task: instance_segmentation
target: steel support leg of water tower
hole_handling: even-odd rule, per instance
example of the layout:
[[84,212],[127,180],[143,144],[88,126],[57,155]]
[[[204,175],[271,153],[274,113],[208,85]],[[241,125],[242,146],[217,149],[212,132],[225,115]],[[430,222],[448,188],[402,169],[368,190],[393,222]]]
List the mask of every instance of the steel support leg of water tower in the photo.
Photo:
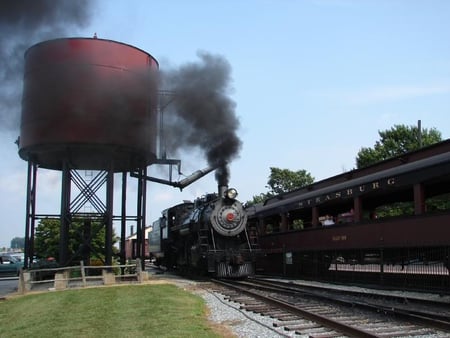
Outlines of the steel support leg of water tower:
[[122,175],[122,193],[121,212],[120,221],[121,219],[120,252],[120,265],[125,265],[126,261],[126,251],[125,253],[126,247],[126,203],[127,181],[127,172],[123,172]]
[[112,244],[113,226],[113,204],[114,182],[114,171],[112,167],[111,167],[108,172],[107,180],[106,185],[106,203],[105,226],[105,264],[111,267],[112,263],[112,256],[113,252],[112,250],[113,242]]
[[137,227],[136,238],[136,257],[141,259],[142,267],[144,270],[145,266],[145,238],[146,206],[146,181],[145,177],[147,174],[147,169],[144,165],[144,169],[141,168],[138,183],[137,209]]
[[33,261],[34,251],[34,236],[35,222],[36,200],[36,189],[37,165],[32,162],[33,161],[28,161],[27,181],[26,208],[25,231],[24,265],[24,269],[30,268]]
[[70,169],[68,165],[67,161],[64,161],[62,169],[61,199],[60,227],[59,255],[59,259],[58,261],[60,266],[64,266],[68,264],[69,256],[68,248],[69,238],[69,230],[72,219],[70,210],[71,188],[71,176]]

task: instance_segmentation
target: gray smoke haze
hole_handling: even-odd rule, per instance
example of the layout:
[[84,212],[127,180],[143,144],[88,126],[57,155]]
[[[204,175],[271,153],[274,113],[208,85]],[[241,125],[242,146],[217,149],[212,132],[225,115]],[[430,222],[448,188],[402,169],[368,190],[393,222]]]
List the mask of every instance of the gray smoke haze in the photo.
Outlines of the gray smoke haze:
[[200,61],[195,63],[188,63],[176,69],[161,72],[162,80],[162,87],[174,93],[173,101],[168,105],[164,112],[164,133],[167,150],[175,153],[180,150],[198,147],[203,151],[209,165],[220,167],[216,172],[216,179],[220,185],[227,185],[229,177],[228,164],[238,156],[242,143],[237,134],[239,122],[235,114],[235,102],[231,100],[229,96],[231,77],[230,78],[231,68],[229,64],[223,57],[202,52],[198,54]]
[[71,34],[71,30],[77,27],[81,27],[90,21],[90,8],[94,2],[87,0],[0,0],[0,79],[2,86],[0,92],[0,130],[17,130],[19,126],[21,102],[23,72],[24,52],[34,44],[45,40],[62,37],[66,34]]

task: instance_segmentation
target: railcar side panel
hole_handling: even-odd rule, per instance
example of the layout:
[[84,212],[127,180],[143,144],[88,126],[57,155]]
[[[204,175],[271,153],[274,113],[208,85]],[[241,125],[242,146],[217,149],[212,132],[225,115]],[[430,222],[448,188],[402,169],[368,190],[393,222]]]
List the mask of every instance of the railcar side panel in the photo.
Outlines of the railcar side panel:
[[363,224],[350,224],[313,228],[296,231],[275,233],[259,237],[259,242],[262,249],[271,251],[290,250],[294,251],[342,249],[350,248],[354,249],[401,247],[434,246],[450,246],[450,212],[445,214],[427,215],[381,220]]

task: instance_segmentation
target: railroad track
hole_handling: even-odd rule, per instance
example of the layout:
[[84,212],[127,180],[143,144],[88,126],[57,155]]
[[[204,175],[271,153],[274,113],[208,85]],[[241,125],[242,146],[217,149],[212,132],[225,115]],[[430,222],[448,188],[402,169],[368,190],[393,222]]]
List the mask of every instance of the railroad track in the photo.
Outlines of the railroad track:
[[450,303],[445,301],[409,296],[404,294],[400,295],[390,294],[381,291],[364,289],[364,291],[344,289],[322,286],[317,286],[301,284],[296,284],[291,281],[288,282],[277,280],[253,278],[251,283],[259,285],[264,288],[267,287],[282,291],[286,291],[287,293],[298,292],[342,304],[388,314],[429,325],[436,328],[440,328],[446,331],[450,331]]
[[350,302],[327,295],[325,297],[306,292],[290,285],[282,285],[265,281],[252,280],[245,281],[213,281],[222,287],[217,291],[225,295],[231,301],[239,303],[241,308],[248,311],[254,312],[273,318],[273,326],[285,332],[293,332],[297,335],[312,337],[341,337],[345,336],[354,337],[450,337],[450,325],[441,319],[439,325],[435,325],[417,313],[410,317],[403,313],[389,311],[378,304],[378,308],[373,305],[363,308],[356,305],[354,301]]

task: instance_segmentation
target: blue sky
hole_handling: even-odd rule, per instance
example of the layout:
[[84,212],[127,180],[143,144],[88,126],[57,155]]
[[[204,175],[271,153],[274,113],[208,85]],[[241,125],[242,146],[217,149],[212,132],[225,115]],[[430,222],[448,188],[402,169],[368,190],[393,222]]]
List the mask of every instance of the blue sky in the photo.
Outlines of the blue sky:
[[[450,135],[450,1],[381,0],[211,1],[138,1],[100,0],[92,6],[92,18],[89,24],[61,37],[91,37],[96,33],[101,38],[114,40],[132,45],[147,51],[159,61],[161,70],[198,60],[197,52],[202,51],[223,56],[232,67],[231,97],[236,104],[236,112],[241,126],[238,133],[244,144],[239,157],[232,163],[230,185],[236,187],[243,202],[266,190],[270,167],[309,171],[317,181],[355,168],[355,158],[360,147],[372,147],[379,138],[378,131],[389,129],[397,124],[414,125],[421,119],[423,128],[437,128],[446,140]],[[18,157],[14,142],[18,132],[1,132],[0,196],[1,202],[0,247],[8,246],[12,237],[24,237],[26,175],[27,164]],[[209,175],[181,192],[173,187],[150,184],[148,192],[148,224],[158,217],[161,210],[185,199],[192,199],[207,192],[216,191],[214,176]],[[39,175],[38,213],[59,213],[60,176],[58,172],[42,170]],[[207,166],[199,151],[180,154],[184,174]],[[150,171],[157,175],[161,173],[151,167]]]

